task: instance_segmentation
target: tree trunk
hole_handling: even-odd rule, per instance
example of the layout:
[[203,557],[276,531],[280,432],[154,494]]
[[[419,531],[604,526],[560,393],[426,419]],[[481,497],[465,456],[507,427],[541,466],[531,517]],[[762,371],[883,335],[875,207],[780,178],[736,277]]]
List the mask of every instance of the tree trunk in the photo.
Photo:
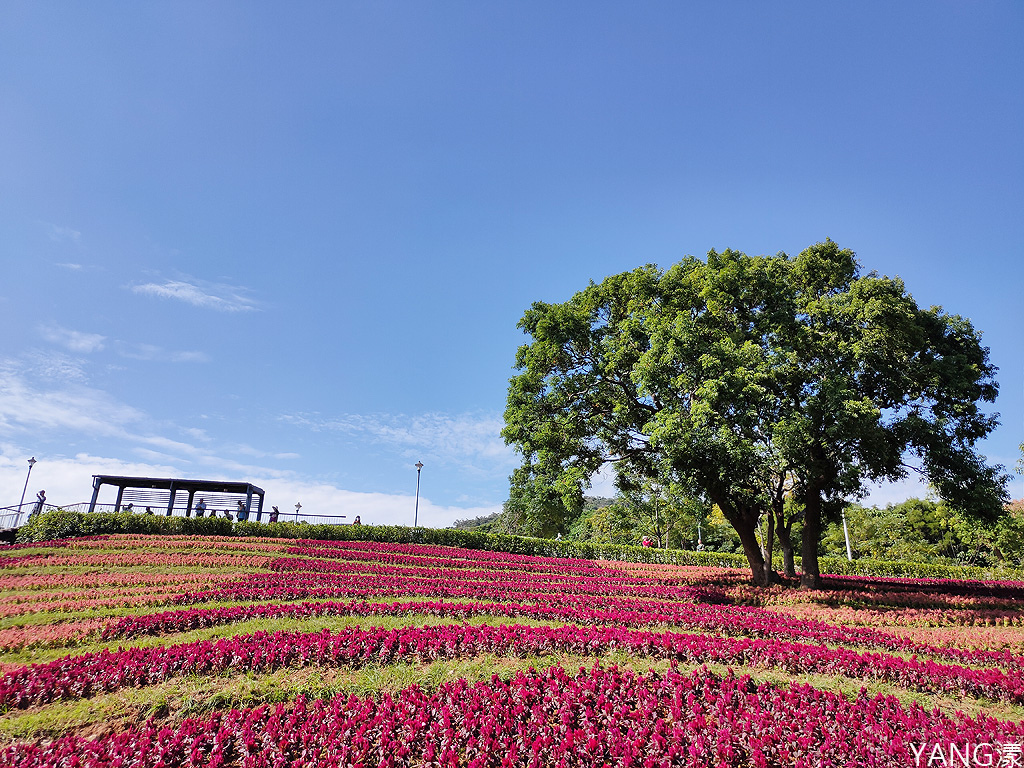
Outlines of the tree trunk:
[[784,517],[778,516],[776,523],[776,533],[782,553],[784,571],[786,576],[792,578],[796,577],[794,550],[791,537],[792,521],[791,519],[788,524],[784,525]]
[[730,520],[737,532],[741,541],[744,553],[750,565],[753,583],[757,586],[768,586],[768,576],[765,566],[763,554],[756,537],[757,514],[750,515],[745,515],[737,520]]
[[[778,579],[774,567],[774,516],[770,508],[767,513],[767,530],[765,539],[765,567],[769,577],[770,581],[777,583]],[[772,579],[773,575],[776,578]]]
[[819,569],[818,556],[818,547],[821,529],[821,499],[819,494],[815,492],[808,495],[805,500],[804,525],[802,543],[802,564],[801,587],[813,589],[820,589],[822,585]]

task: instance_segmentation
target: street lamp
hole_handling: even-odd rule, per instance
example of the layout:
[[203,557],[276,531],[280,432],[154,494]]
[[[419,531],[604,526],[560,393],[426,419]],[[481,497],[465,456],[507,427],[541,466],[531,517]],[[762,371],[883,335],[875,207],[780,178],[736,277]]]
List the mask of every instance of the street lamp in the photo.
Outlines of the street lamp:
[[295,520],[298,522],[299,511],[301,507],[302,506],[300,502],[296,502],[295,506],[296,516]]
[[30,475],[33,467],[37,460],[32,456],[28,461],[28,471],[26,477],[26,479],[18,509],[18,516],[17,520],[20,521],[20,517]]
[[847,521],[845,513],[845,508],[842,512],[842,517],[845,540],[847,557],[848,561],[852,561],[852,555],[850,539],[848,529]]
[[420,483],[420,474],[424,464],[419,460],[416,465],[417,471],[416,498],[414,520],[414,528],[418,527],[418,502]]

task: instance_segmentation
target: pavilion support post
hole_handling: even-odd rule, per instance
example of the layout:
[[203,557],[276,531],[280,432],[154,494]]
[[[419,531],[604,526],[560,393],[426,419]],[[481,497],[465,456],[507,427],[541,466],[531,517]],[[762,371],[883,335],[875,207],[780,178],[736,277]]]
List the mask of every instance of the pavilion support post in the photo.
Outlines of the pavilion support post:
[[166,516],[172,516],[173,512],[173,508],[175,499],[175,487],[173,481],[170,483],[168,504],[166,512]]
[[263,507],[264,495],[262,494],[258,494],[257,511],[256,518],[258,523],[261,520],[262,511]]
[[119,512],[125,488],[123,485],[119,485],[115,505],[115,512]]
[[90,503],[89,510],[90,514],[94,512],[98,497],[99,490],[102,483],[98,477],[94,477],[93,484],[93,492]]

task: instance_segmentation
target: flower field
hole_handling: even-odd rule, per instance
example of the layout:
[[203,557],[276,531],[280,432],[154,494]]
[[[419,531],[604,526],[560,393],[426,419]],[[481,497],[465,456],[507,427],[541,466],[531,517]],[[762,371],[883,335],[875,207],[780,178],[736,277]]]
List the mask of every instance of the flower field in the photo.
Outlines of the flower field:
[[193,537],[110,536],[10,547],[0,558],[0,766],[289,766],[880,766],[1017,764],[1024,729],[1024,583],[830,577],[820,593],[781,586],[762,591],[748,586],[744,573],[726,569],[558,559],[419,545]]

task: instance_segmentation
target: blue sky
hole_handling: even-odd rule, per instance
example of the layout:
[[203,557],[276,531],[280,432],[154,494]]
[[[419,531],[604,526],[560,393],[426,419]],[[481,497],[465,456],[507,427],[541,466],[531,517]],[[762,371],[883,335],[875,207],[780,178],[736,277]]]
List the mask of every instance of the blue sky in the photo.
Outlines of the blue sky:
[[[424,461],[419,521],[436,526],[500,508],[516,458],[498,435],[523,312],[534,300],[559,301],[608,274],[728,247],[751,253],[796,252],[828,237],[857,252],[864,268],[902,277],[919,302],[972,318],[999,369],[1001,426],[983,446],[991,460],[1012,466],[1024,431],[1024,322],[1021,315],[1024,229],[1024,6],[1015,2],[796,3],[710,2],[41,3],[9,1],[0,11],[0,505],[18,502],[30,454],[38,458],[28,496],[43,487],[58,504],[87,500],[94,472],[248,480],[267,488],[269,504],[411,524],[417,460]],[[880,502],[920,491],[911,484],[875,494]]]

